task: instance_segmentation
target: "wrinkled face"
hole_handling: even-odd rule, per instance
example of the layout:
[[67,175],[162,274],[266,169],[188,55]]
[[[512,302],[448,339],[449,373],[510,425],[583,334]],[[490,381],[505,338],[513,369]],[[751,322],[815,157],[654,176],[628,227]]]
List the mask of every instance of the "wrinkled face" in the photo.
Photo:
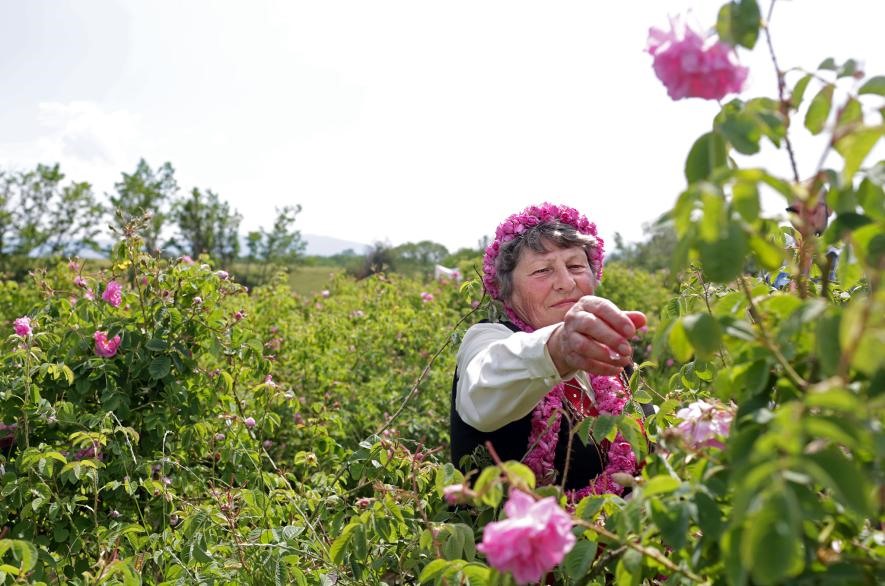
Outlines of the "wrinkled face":
[[539,253],[527,248],[523,249],[512,274],[513,290],[509,304],[523,320],[536,329],[562,321],[567,311],[583,296],[594,294],[597,283],[584,249],[579,247],[561,249],[548,245],[548,252]]

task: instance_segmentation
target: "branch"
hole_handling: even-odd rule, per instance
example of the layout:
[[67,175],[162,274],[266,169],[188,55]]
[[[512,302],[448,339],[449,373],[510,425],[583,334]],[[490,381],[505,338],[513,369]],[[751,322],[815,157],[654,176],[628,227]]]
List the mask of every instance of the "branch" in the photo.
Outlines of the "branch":
[[754,318],[759,331],[759,339],[763,344],[774,356],[777,361],[782,367],[790,380],[799,389],[805,391],[809,385],[793,368],[786,359],[778,347],[771,339],[766,329],[761,315],[753,299],[753,296],[743,276],[739,280],[747,298],[749,303],[751,316]]

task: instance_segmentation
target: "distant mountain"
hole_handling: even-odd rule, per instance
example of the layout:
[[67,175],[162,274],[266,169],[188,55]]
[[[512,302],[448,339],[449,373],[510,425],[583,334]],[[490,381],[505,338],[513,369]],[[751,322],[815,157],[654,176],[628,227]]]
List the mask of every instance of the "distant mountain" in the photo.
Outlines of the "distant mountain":
[[326,236],[302,233],[302,238],[307,244],[305,254],[311,256],[332,256],[343,252],[349,249],[360,255],[364,254],[370,245],[363,243],[357,242]]

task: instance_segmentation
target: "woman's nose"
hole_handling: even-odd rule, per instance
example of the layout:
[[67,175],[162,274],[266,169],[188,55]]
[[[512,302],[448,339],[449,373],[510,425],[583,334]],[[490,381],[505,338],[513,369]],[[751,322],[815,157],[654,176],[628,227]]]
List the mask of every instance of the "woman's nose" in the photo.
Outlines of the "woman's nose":
[[570,291],[576,286],[576,282],[573,276],[566,267],[558,267],[555,273],[554,286],[557,290]]

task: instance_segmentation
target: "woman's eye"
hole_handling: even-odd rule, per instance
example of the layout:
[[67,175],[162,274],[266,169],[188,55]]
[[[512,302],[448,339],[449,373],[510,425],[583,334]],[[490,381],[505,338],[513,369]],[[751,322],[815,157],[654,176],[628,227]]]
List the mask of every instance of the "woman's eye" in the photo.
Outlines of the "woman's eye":
[[541,268],[543,269],[538,269],[533,272],[534,275],[543,274],[549,272],[550,269],[548,268]]
[[584,265],[572,265],[569,267],[572,271],[573,270],[579,271],[578,270],[582,271],[586,269],[587,267]]

